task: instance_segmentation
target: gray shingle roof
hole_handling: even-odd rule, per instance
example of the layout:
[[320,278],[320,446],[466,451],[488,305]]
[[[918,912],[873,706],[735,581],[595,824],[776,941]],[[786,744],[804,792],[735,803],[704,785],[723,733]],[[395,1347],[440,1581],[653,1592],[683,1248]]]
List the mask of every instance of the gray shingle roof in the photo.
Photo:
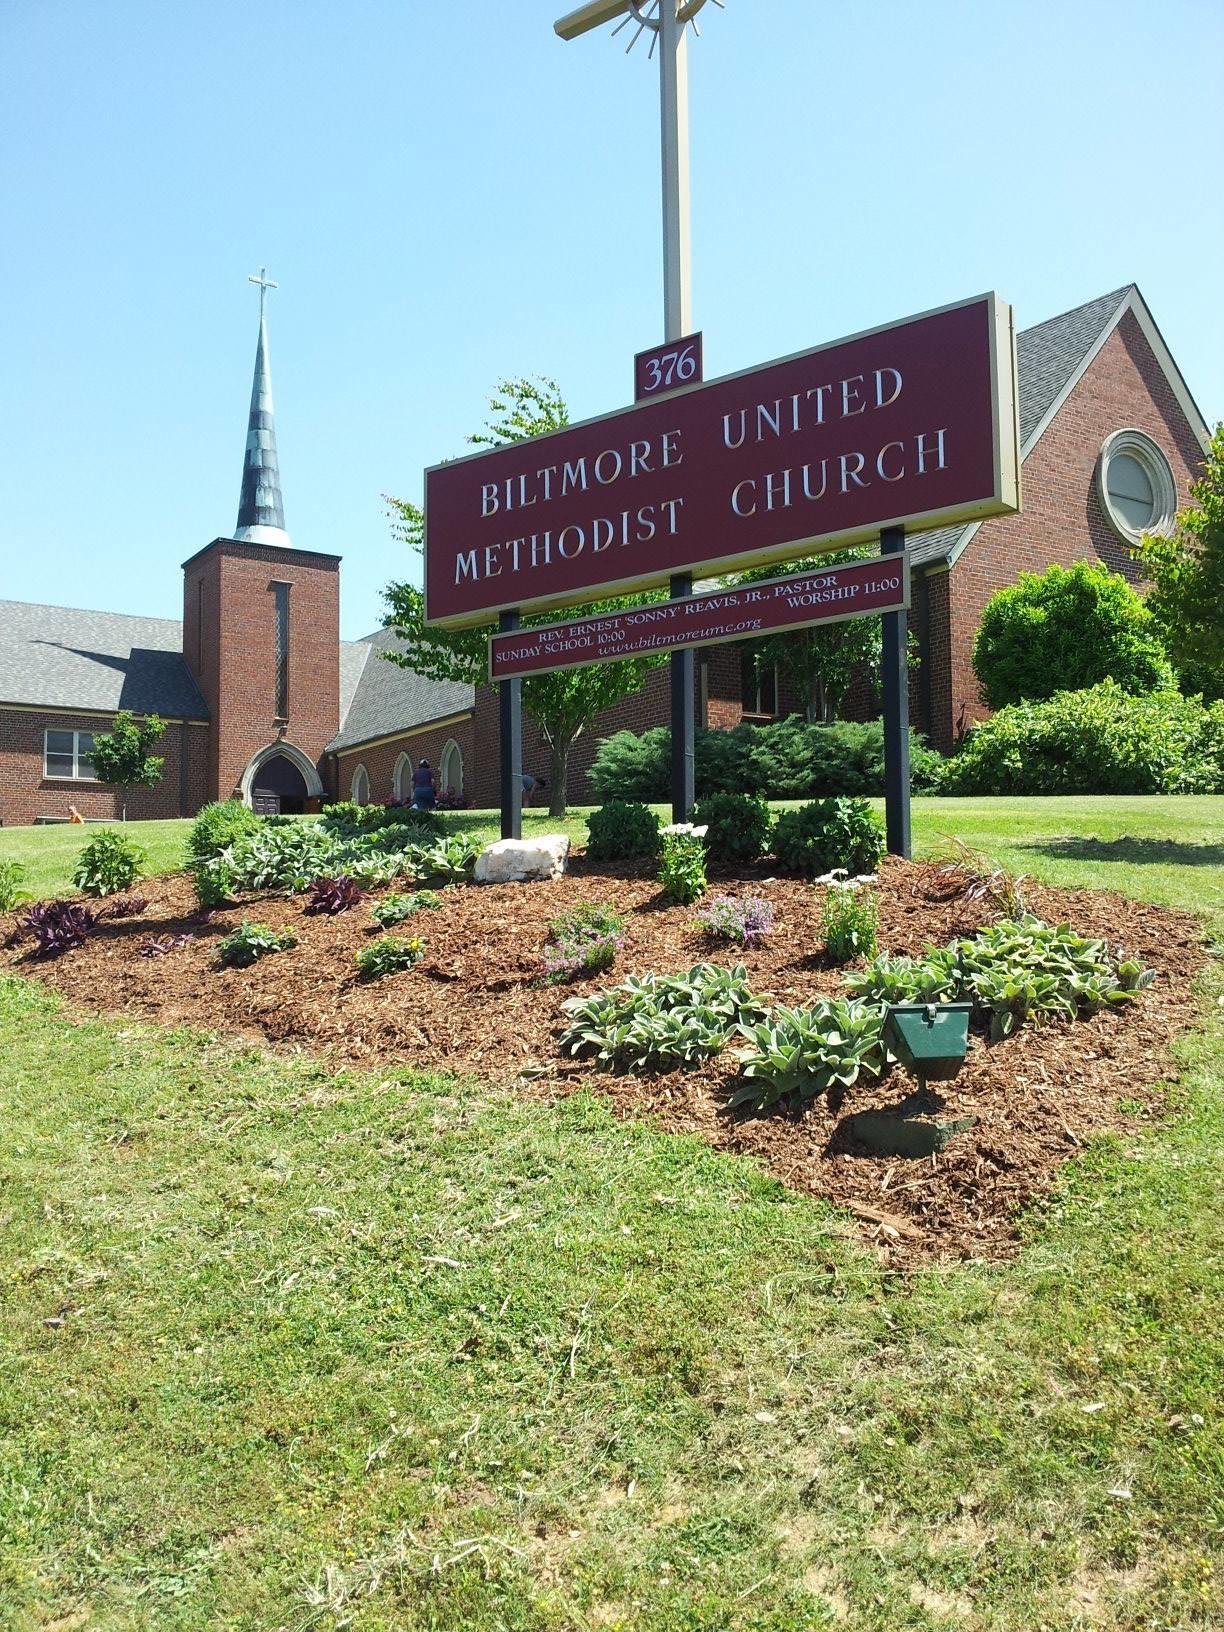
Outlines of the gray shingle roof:
[[[428,680],[382,657],[383,652],[405,649],[392,631],[384,628],[355,643],[341,644],[341,728],[328,750],[337,751],[386,736],[474,707],[475,688],[469,684]],[[351,684],[350,699],[345,707],[344,692],[346,684]]]
[[[1134,285],[1128,285],[1017,334],[1017,378],[1021,450],[1026,453],[1031,436],[1116,316]],[[920,567],[948,556],[966,529],[954,526],[916,535],[911,542],[911,564]]]
[[208,719],[207,709],[182,655],[182,625],[177,621],[0,600],[0,702],[45,705],[52,708],[111,711],[123,708],[141,714],[155,712],[169,718]]

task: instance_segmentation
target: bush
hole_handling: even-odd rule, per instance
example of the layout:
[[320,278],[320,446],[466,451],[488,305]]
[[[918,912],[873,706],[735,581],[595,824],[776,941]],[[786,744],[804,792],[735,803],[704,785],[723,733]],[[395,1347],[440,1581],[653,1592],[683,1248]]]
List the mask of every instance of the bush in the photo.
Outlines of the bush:
[[323,806],[321,826],[328,830],[345,835],[376,832],[395,827],[416,827],[423,837],[436,835],[443,831],[443,825],[434,811],[417,810],[411,803],[401,804],[394,803],[360,805],[350,800]]
[[694,822],[706,828],[705,845],[708,855],[717,862],[750,864],[758,860],[767,848],[772,817],[767,802],[762,798],[742,793],[716,793],[703,798],[694,809]]
[[222,855],[206,860],[200,860],[192,869],[192,879],[200,911],[211,911],[231,902],[238,887],[235,869]]
[[658,818],[646,805],[619,799],[611,799],[593,812],[588,821],[587,858],[602,861],[642,858],[652,859],[658,855],[660,847],[660,826]]
[[94,930],[98,920],[93,910],[79,902],[59,899],[35,904],[19,921],[20,929],[34,936],[35,942],[35,957],[53,959],[82,944]]
[[677,824],[662,830],[662,859],[658,877],[665,900],[689,905],[703,895],[708,883],[705,869],[704,828],[690,824]]
[[243,836],[258,831],[262,824],[259,816],[238,799],[211,802],[202,808],[192,825],[187,842],[187,857],[191,864],[211,859]]
[[355,952],[355,963],[362,979],[375,979],[410,968],[421,959],[424,949],[424,941],[419,937],[401,938],[388,934],[379,937]]
[[823,926],[828,957],[836,964],[844,964],[860,957],[872,958],[877,950],[878,906],[875,890],[857,881],[848,879],[842,882],[830,882],[824,904]]
[[995,710],[1026,700],[1046,699],[1059,692],[1088,689],[1110,677],[1125,693],[1142,694],[1173,685],[1173,674],[1153,616],[1128,581],[1099,563],[1080,561],[1068,570],[1054,564],[1041,574],[1020,573],[1018,582],[994,593],[985,607],[971,656],[985,702]]
[[239,927],[219,943],[218,954],[222,966],[247,967],[262,957],[293,948],[297,944],[296,937],[290,929],[278,933],[266,925],[254,924],[243,920]]
[[81,850],[73,874],[73,883],[86,894],[95,897],[104,897],[128,888],[137,880],[146,854],[119,830],[107,828],[98,832]]
[[[836,795],[880,795],[884,787],[883,725],[881,721],[816,724],[794,717],[764,726],[742,724],[731,731],[699,730],[695,738],[695,785],[699,796],[750,791],[767,799],[789,799]],[[602,740],[587,778],[597,798],[662,802],[670,795],[670,731],[660,726],[641,734],[624,731]],[[910,734],[911,781],[915,791],[934,791],[938,786],[945,761],[914,732]]]
[[0,860],[0,912],[7,913],[29,898],[28,893],[21,888],[28,872],[23,864],[15,860]]
[[945,772],[944,791],[951,794],[1210,793],[1224,792],[1224,702],[1205,707],[1201,700],[1170,691],[1135,698],[1111,680],[1084,691],[1060,693],[1044,702],[1018,704],[975,726]]
[[611,907],[582,903],[550,924],[550,942],[545,946],[543,959],[546,978],[555,981],[604,972],[611,968],[617,954],[623,947],[624,917]]
[[817,801],[780,815],[774,830],[773,851],[782,869],[812,876],[840,869],[852,874],[865,874],[875,870],[884,851],[884,832],[882,824],[864,799],[830,798]]
[[751,945],[772,930],[775,916],[773,905],[762,897],[737,897],[722,895],[715,898],[697,918],[697,923],[711,938],[728,940],[742,945]]

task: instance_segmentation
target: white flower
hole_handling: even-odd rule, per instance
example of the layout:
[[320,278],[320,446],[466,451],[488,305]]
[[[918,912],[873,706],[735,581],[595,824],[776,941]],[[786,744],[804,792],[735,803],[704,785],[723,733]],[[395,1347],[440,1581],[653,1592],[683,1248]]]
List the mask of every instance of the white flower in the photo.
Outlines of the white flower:
[[700,839],[704,838],[708,831],[708,825],[696,826],[690,823],[679,823],[663,827],[660,831],[663,836],[685,834]]
[[847,876],[847,868],[836,868],[814,879],[815,883],[828,886],[840,883]]

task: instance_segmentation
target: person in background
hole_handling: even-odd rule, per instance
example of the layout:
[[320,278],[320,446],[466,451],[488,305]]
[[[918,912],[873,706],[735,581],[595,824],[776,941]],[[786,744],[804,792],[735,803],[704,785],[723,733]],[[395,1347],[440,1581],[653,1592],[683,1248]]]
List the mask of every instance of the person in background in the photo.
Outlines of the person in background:
[[433,810],[436,800],[436,790],[431,767],[427,759],[421,759],[412,776],[413,804],[414,808],[424,810]]
[[71,825],[80,824],[84,824],[84,818],[75,805],[70,804],[69,809],[69,816],[68,820]]
[[522,786],[523,805],[529,804],[533,793],[545,791],[546,785],[545,781],[542,777],[528,773],[523,773],[521,778]]

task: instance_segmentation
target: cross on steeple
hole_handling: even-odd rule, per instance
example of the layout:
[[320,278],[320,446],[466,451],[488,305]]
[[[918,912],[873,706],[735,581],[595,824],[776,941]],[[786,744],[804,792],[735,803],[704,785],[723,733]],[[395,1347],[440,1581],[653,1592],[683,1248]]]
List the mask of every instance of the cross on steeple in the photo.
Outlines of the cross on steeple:
[[274,289],[278,288],[278,283],[266,278],[266,267],[261,267],[258,277],[252,275],[248,276],[248,281],[260,286],[261,320],[263,319],[265,310],[266,293],[269,288]]

